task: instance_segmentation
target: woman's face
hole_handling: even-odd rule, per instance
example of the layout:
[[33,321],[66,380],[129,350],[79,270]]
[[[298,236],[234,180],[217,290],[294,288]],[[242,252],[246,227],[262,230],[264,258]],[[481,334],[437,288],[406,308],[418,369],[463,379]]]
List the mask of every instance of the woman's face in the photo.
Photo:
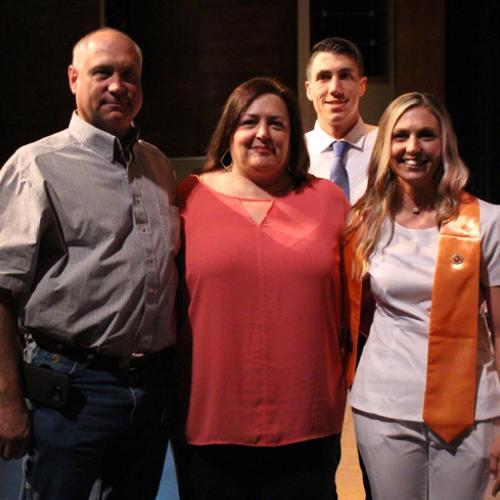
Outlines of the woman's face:
[[250,179],[255,182],[269,182],[280,178],[284,173],[286,164],[288,160],[290,140],[290,121],[288,111],[285,103],[279,96],[272,94],[263,94],[254,100],[245,112],[241,116],[231,141],[230,151],[232,159],[233,171]]
[[397,177],[400,184],[410,185],[417,188],[433,188],[433,177],[441,162],[442,152],[441,126],[438,119],[429,109],[420,105],[405,112],[396,123],[392,133],[391,146],[390,168]]

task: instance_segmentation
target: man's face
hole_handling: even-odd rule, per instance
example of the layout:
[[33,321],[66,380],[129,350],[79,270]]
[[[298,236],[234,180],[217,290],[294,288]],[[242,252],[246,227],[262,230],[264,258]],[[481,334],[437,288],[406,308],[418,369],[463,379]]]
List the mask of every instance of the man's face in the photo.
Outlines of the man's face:
[[140,110],[142,103],[141,66],[140,58],[133,44],[127,38],[112,32],[101,32],[95,34],[88,43],[77,63],[78,67],[71,65],[68,70],[69,82],[71,90],[76,96],[76,104],[79,117],[94,126],[120,138],[128,133],[132,121]]
[[320,127],[334,137],[341,138],[355,125],[359,117],[359,98],[365,94],[367,77],[361,77],[357,65],[354,60],[345,55],[326,52],[320,52],[314,59],[311,65],[309,77],[305,84],[308,98],[313,103]]

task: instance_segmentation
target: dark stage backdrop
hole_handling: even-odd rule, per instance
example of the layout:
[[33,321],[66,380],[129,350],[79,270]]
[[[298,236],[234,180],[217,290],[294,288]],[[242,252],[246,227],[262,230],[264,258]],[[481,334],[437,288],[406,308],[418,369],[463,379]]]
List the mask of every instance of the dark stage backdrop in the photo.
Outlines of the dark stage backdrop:
[[[67,83],[66,68],[70,61],[72,45],[85,33],[98,27],[105,17],[108,24],[127,31],[143,47],[145,103],[139,117],[144,137],[157,145],[170,157],[203,155],[221,108],[230,91],[239,83],[254,76],[275,76],[296,91],[303,78],[297,79],[297,0],[192,0],[188,1],[142,0],[23,0],[1,0],[0,59],[1,63],[0,106],[0,166],[19,146],[66,127],[75,104]],[[410,90],[431,91],[444,99],[455,123],[461,152],[472,172],[471,191],[490,201],[500,204],[500,180],[496,171],[500,156],[500,57],[500,0],[481,0],[479,9],[464,0],[360,0],[352,11],[356,14],[367,9],[378,9],[393,18],[392,58],[380,60],[381,69],[370,67],[372,74],[386,74],[388,64],[393,64],[395,94]],[[323,9],[329,2],[311,0],[311,9]],[[313,26],[318,16],[313,10],[310,17]]]

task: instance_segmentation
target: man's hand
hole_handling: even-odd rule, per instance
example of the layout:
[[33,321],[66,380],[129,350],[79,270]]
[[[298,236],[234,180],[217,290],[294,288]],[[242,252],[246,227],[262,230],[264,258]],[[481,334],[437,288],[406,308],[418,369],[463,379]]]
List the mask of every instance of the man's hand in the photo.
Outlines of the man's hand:
[[23,400],[20,404],[13,406],[0,407],[0,457],[5,460],[23,457],[27,452],[30,445],[31,435],[30,413],[27,410]]
[[495,496],[500,492],[500,436],[494,441],[490,451],[490,471],[494,477],[494,481],[492,491],[492,495]]

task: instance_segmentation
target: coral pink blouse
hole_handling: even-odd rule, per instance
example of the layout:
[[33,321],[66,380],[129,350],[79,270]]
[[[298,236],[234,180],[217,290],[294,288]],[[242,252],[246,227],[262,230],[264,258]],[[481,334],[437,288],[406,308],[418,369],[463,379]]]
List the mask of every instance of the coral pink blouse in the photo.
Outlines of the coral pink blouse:
[[212,444],[234,444],[256,446],[276,446],[332,435],[341,431],[346,397],[339,337],[342,294],[339,269],[341,240],[348,204],[340,190],[329,181],[311,177],[304,185],[284,196],[272,198],[266,215],[260,223],[254,222],[240,202],[252,201],[214,191],[193,175],[179,186],[178,198],[183,226],[183,250],[185,266],[180,302],[186,304],[185,315],[180,318],[179,356],[181,396],[186,406],[185,434],[188,443],[199,445]]

